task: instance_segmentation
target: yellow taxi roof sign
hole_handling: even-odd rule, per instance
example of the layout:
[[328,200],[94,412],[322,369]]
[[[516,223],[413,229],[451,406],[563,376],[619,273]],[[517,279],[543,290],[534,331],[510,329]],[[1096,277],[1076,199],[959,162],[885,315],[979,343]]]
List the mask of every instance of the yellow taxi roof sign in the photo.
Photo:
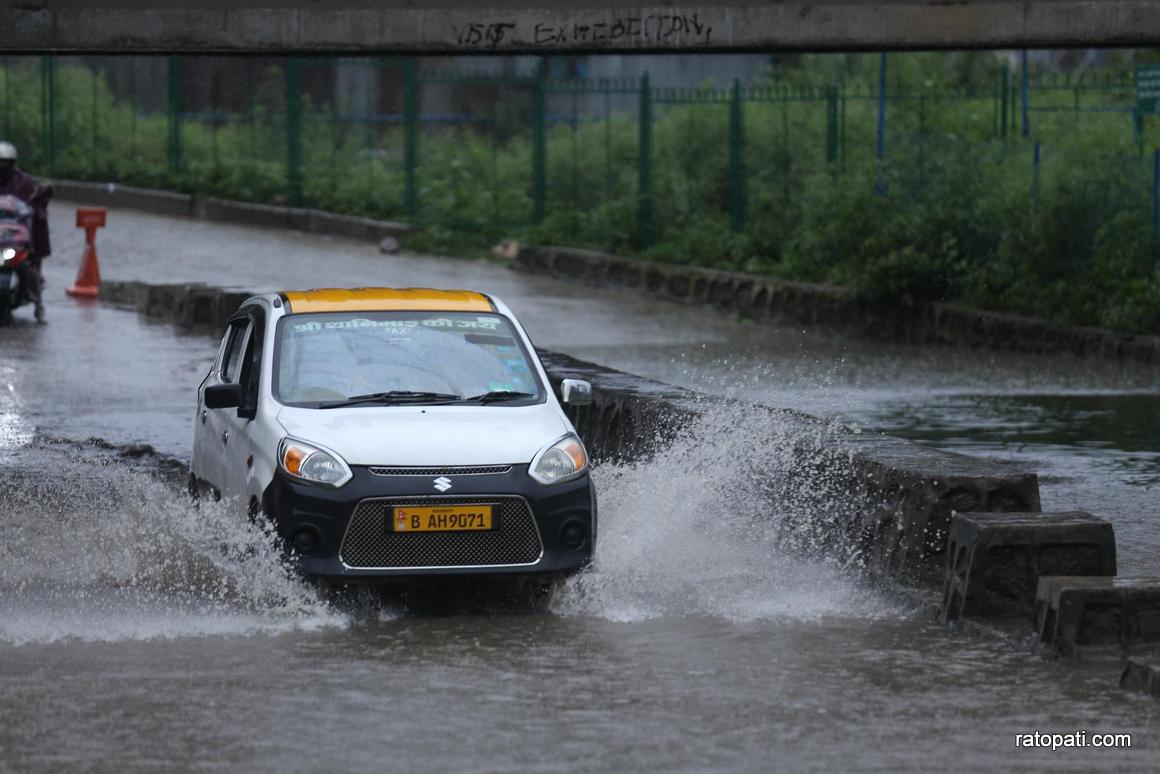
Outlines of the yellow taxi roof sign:
[[289,305],[291,313],[359,311],[461,311],[494,312],[495,307],[487,296],[478,292],[459,290],[444,290],[425,288],[401,288],[367,287],[350,289],[330,288],[301,291],[285,291],[280,294]]

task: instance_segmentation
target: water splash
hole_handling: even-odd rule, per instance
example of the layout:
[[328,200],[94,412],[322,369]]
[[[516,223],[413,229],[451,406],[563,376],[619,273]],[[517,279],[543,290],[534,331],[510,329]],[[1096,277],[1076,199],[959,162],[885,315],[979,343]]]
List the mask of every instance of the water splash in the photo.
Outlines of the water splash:
[[266,530],[238,516],[221,503],[193,503],[180,489],[103,448],[37,444],[23,448],[16,463],[0,469],[0,642],[21,644],[69,639],[96,640],[167,638],[198,635],[267,633],[343,625],[345,620],[294,574]]
[[15,385],[17,370],[16,366],[9,363],[0,363],[0,459],[10,456],[13,450],[29,443],[33,436],[32,429],[25,419],[25,412],[21,404],[20,396]]
[[[568,581],[553,600],[553,610],[564,615],[590,615],[626,622],[664,616],[704,615],[740,622],[759,620],[898,616],[900,606],[867,586],[856,571],[821,557],[821,526],[849,495],[840,479],[814,463],[806,450],[824,448],[824,437],[835,430],[822,425],[804,426],[781,413],[731,403],[705,412],[681,437],[647,462],[603,466],[594,471],[601,503],[596,561],[590,569]],[[816,547],[819,555],[804,556]]]

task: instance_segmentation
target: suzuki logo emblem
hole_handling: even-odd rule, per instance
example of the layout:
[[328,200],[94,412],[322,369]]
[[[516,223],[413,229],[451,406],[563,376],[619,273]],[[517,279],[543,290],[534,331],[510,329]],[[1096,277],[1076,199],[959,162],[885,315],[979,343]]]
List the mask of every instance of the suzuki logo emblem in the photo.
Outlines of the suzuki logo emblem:
[[434,479],[434,488],[440,492],[444,492],[452,488],[452,484],[449,478],[443,477]]

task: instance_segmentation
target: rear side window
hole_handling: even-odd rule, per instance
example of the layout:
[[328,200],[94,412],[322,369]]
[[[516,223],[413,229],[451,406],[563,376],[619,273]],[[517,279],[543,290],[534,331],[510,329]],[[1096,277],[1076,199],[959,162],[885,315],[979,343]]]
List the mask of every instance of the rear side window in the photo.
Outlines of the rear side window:
[[247,405],[257,406],[261,366],[265,312],[259,310],[254,313],[253,321],[250,326],[246,344],[243,349],[244,353],[240,359],[241,363],[238,379],[234,380],[242,385]]
[[223,357],[223,365],[220,377],[227,383],[235,383],[239,381],[243,358],[251,327],[250,321],[247,319],[235,321],[231,326]]

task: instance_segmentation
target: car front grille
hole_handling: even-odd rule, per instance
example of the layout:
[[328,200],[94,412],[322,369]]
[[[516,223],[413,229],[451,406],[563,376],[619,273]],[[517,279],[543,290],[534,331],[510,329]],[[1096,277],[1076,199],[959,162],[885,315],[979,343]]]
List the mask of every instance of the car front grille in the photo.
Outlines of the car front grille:
[[[359,569],[393,569],[435,567],[460,567],[528,565],[538,562],[542,553],[542,544],[531,509],[523,497],[513,496],[480,495],[482,496],[367,498],[356,506],[342,543],[339,559],[349,567]],[[499,529],[483,532],[395,533],[387,529],[392,506],[442,506],[478,503],[498,503]]]
[[428,476],[451,475],[492,475],[509,473],[512,469],[513,465],[494,465],[492,466],[462,467],[370,467],[370,472],[377,476],[406,476],[411,475]]

